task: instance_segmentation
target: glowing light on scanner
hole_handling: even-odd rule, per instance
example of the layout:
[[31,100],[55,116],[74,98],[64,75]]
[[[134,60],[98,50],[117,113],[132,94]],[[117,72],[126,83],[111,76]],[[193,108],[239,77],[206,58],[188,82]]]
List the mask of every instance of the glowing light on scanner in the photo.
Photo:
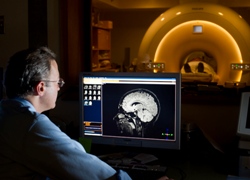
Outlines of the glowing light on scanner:
[[160,21],[164,21],[165,19],[165,17],[163,13],[162,15],[161,13],[160,18],[161,16]]
[[223,13],[219,12],[217,13],[222,16],[223,16]]
[[182,12],[177,12],[176,15],[180,15],[181,13]]

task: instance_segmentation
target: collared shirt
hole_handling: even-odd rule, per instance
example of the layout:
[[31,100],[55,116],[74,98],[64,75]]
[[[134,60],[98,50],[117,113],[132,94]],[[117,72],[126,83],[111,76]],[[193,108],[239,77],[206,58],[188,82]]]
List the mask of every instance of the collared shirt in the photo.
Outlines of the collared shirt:
[[[31,103],[21,98],[15,98],[17,99],[3,100],[0,104],[0,179],[46,179],[47,177],[51,179],[63,179],[96,180],[105,179],[117,173],[114,169],[94,155],[88,154],[80,143],[70,138],[64,133],[44,114],[37,113]],[[119,179],[131,179],[124,171],[118,171],[118,175]]]

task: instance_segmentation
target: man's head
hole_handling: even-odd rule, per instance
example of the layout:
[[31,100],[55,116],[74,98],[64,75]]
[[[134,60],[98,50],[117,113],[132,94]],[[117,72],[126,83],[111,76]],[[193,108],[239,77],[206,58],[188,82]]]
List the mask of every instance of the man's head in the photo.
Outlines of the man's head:
[[[21,97],[29,100],[35,106],[37,105],[42,106],[39,111],[42,111],[50,109],[55,107],[55,102],[58,91],[60,88],[58,84],[60,79],[57,64],[55,60],[56,56],[51,50],[46,47],[42,47],[37,49],[29,49],[18,52],[13,55],[10,59],[6,68],[4,86],[5,84],[6,94],[8,98]],[[47,97],[50,95],[51,97]]]

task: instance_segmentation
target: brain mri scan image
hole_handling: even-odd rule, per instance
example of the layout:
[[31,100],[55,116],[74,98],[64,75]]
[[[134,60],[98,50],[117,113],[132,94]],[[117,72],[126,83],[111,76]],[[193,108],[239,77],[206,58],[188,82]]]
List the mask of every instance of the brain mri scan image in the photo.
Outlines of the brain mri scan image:
[[161,109],[160,105],[159,100],[155,94],[151,91],[146,89],[135,89],[125,93],[120,100],[118,107],[118,112],[114,118],[113,119],[115,122],[119,132],[121,135],[132,136],[144,137],[144,133],[145,133],[148,126],[153,126],[154,124],[157,120],[160,113],[160,109]]

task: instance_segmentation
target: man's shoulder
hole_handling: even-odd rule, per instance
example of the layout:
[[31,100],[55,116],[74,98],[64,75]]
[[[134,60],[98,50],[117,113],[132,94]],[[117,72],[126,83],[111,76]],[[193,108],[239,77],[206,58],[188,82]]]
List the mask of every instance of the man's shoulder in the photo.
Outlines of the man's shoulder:
[[33,126],[39,122],[48,123],[50,123],[50,121],[48,117],[44,114],[41,114],[35,111],[32,105],[31,105],[25,101],[21,101],[13,99],[9,99],[11,100],[7,100],[1,101],[0,106],[0,116],[2,123],[7,124],[5,125],[10,124],[22,126],[26,126],[27,129],[29,126]]

